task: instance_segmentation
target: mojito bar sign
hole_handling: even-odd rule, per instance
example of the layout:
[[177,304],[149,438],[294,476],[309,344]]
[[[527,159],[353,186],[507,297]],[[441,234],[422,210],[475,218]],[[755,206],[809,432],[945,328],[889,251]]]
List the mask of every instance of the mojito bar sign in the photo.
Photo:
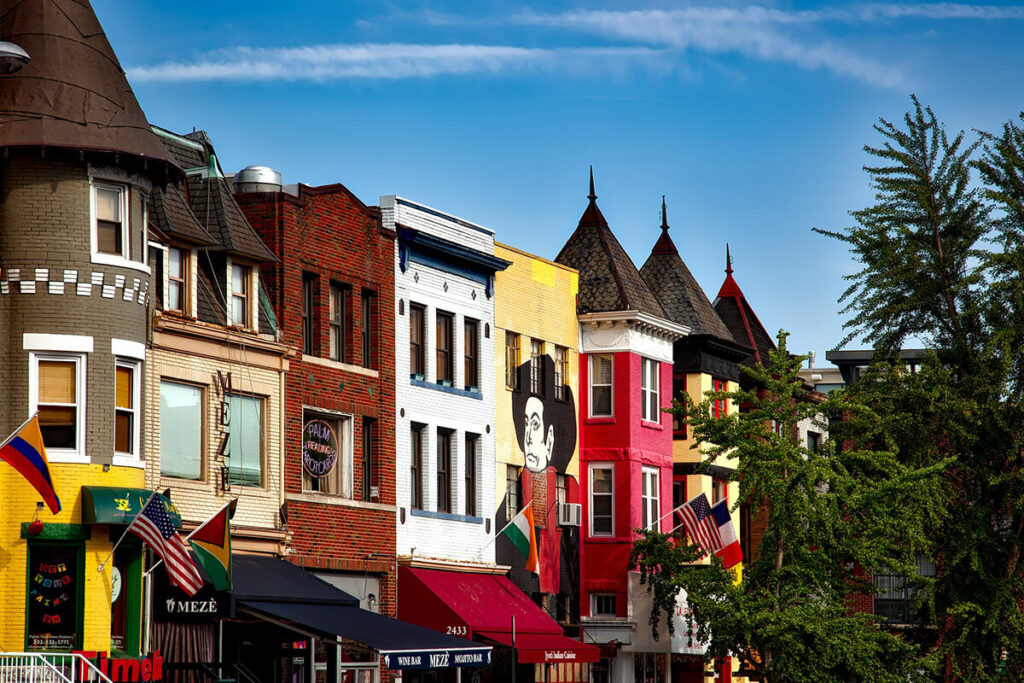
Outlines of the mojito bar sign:
[[315,419],[307,422],[303,430],[302,451],[302,462],[304,470],[311,476],[317,478],[327,476],[333,469],[338,459],[338,447],[336,434],[331,425],[323,420]]

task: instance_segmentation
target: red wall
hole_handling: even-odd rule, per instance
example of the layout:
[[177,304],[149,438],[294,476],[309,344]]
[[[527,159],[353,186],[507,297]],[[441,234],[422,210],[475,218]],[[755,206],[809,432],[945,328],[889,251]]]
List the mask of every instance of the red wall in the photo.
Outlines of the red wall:
[[283,193],[242,194],[235,197],[252,225],[281,261],[261,269],[284,341],[302,349],[302,273],[318,275],[314,324],[317,334],[313,356],[329,357],[328,297],[331,280],[351,286],[347,315],[352,322],[348,343],[348,364],[362,364],[360,293],[364,287],[376,292],[371,343],[376,348],[372,366],[378,376],[303,361],[301,354],[292,361],[286,377],[286,404],[284,439],[285,494],[302,493],[301,444],[304,406],[353,414],[354,496],[358,500],[364,417],[376,419],[373,485],[380,487],[378,503],[392,507],[384,509],[332,497],[335,504],[291,500],[287,501],[287,529],[292,535],[292,562],[307,567],[379,575],[381,582],[380,611],[395,616],[395,580],[393,560],[395,551],[394,336],[394,237],[380,229],[377,210],[365,206],[341,184],[312,188],[301,186],[299,198]]
[[[580,384],[581,437],[580,494],[584,504],[583,536],[581,554],[581,615],[590,615],[590,593],[616,593],[618,616],[626,617],[629,556],[635,528],[640,527],[642,519],[641,496],[642,487],[641,471],[644,466],[659,468],[661,516],[672,510],[672,435],[670,414],[662,413],[658,424],[645,423],[641,418],[641,356],[627,352],[618,352],[613,356],[613,416],[609,418],[590,418],[589,359],[582,353],[579,372]],[[590,537],[589,501],[590,480],[589,463],[614,463],[614,537]],[[672,363],[661,363],[659,400],[663,408],[671,406]],[[671,529],[673,523],[671,515],[660,524],[663,531]]]

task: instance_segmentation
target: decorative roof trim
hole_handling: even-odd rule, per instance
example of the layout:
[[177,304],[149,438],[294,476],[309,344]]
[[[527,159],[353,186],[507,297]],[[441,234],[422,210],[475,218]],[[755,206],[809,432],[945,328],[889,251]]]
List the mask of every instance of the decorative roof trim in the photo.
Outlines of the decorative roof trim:
[[689,335],[691,328],[665,319],[635,310],[626,310],[622,311],[600,312],[579,314],[578,319],[581,324],[592,324],[597,325],[622,323],[630,327],[634,327],[670,341],[675,341]]

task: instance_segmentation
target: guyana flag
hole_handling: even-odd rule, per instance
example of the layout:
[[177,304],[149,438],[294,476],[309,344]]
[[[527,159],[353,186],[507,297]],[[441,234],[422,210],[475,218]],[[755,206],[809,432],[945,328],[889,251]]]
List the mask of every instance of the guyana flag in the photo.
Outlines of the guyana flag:
[[232,576],[230,520],[234,513],[237,502],[236,498],[195,530],[188,538],[190,544],[215,589],[221,591],[230,590],[232,586]]

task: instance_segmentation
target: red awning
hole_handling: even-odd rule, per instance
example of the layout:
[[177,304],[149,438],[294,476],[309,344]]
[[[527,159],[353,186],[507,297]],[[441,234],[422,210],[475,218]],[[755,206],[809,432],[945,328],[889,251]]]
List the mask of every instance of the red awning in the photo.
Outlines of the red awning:
[[[594,645],[581,642],[560,634],[550,634],[520,633],[516,630],[515,645],[518,663],[543,663],[547,664],[566,663],[588,663],[600,661],[600,648]],[[481,636],[506,646],[512,647],[512,638],[510,633],[486,633],[480,632]]]
[[516,645],[519,661],[524,663],[595,662],[599,660],[599,648],[564,636],[560,625],[503,575],[450,571],[399,566],[399,619],[465,638],[477,636],[510,646],[513,616],[515,621]]

